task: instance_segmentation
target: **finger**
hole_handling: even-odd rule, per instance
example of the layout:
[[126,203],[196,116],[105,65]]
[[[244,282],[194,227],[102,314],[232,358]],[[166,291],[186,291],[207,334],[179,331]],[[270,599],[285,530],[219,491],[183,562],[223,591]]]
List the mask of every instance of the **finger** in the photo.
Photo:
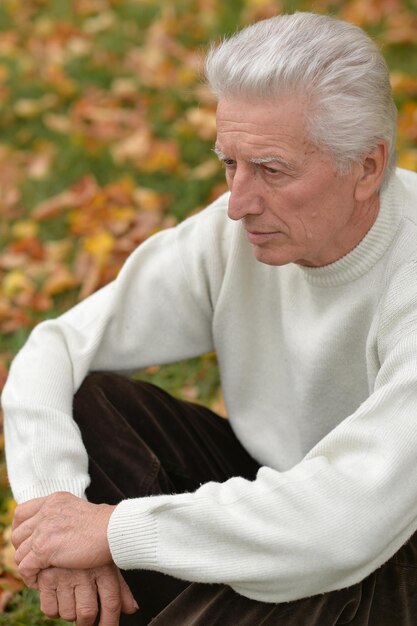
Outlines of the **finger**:
[[16,550],[18,549],[21,543],[31,536],[36,525],[32,516],[32,518],[23,522],[17,527],[12,531],[11,537],[11,541]]
[[122,603],[121,610],[124,613],[128,614],[132,614],[136,612],[139,608],[139,607],[128,585],[122,575],[120,571],[121,570],[117,570],[119,581],[120,588],[121,592],[121,599]]
[[40,606],[41,610],[46,616],[51,618],[55,618],[59,617],[58,601],[55,589],[44,589],[40,588]]
[[20,554],[16,560],[20,575],[25,579],[32,580],[37,577],[40,571],[47,568],[48,564],[43,562],[30,550],[20,559]]
[[58,602],[56,593],[57,585],[57,580],[52,569],[47,570],[43,570],[40,574],[38,580],[40,603],[41,609],[44,614],[49,617],[54,618],[59,616],[58,607]]
[[33,499],[17,506],[14,513],[14,517],[12,526],[12,530],[18,527],[22,523],[28,519],[34,516],[40,509],[44,503],[47,497],[43,497],[39,498]]
[[76,612],[76,626],[93,626],[99,610],[98,602],[97,589],[96,585],[93,583],[89,585],[77,585],[74,590],[75,594]]
[[20,543],[20,545],[16,548],[14,556],[15,561],[18,566],[20,566],[20,565],[23,560],[29,553],[31,549],[31,536],[26,539]]
[[104,575],[96,577],[96,581],[100,602],[100,617],[99,626],[118,626],[121,610],[122,603],[120,586],[118,577],[115,571],[110,572],[107,570]]
[[31,589],[38,590],[39,588],[38,577],[37,575],[33,575],[26,577],[25,577],[20,574],[21,577],[26,586],[27,587]]
[[58,612],[60,617],[67,621],[75,621],[76,617],[76,606],[74,590],[71,586],[67,585],[61,586],[57,590]]

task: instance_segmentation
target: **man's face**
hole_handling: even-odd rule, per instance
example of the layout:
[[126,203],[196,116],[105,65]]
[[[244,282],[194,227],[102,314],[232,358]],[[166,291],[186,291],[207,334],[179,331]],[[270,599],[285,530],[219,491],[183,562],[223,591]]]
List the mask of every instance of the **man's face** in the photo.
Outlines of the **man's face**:
[[227,182],[231,193],[228,214],[231,219],[241,220],[248,240],[252,245],[255,256],[259,261],[273,265],[281,265],[293,262],[311,266],[325,265],[338,259],[355,247],[366,233],[358,222],[358,204],[355,200],[355,188],[359,173],[358,167],[354,166],[349,174],[341,176],[335,173],[330,154],[312,144],[305,129],[302,101],[294,98],[272,103],[252,103],[245,101],[221,99],[218,105],[216,152],[225,165]]

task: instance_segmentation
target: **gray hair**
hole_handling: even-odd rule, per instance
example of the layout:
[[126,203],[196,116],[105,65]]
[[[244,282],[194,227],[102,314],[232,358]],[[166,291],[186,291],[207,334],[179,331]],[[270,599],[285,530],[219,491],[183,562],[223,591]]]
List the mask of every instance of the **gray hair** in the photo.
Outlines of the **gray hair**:
[[293,94],[307,98],[306,127],[314,144],[330,151],[334,158],[336,171],[341,174],[348,172],[353,162],[361,161],[383,138],[387,142],[389,155],[384,181],[388,180],[395,167],[396,157],[396,109],[392,96],[388,67],[376,44],[361,28],[329,16],[298,12],[290,15],[280,15],[251,25],[211,49],[206,60],[206,77],[211,88],[218,98],[233,98],[254,100],[275,99]]

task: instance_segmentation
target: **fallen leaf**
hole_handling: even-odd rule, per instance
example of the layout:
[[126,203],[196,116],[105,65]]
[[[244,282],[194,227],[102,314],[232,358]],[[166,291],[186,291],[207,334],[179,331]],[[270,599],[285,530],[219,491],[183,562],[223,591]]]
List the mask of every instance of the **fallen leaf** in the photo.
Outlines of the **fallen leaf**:
[[108,232],[103,231],[101,232],[95,233],[85,238],[83,245],[84,250],[93,256],[99,264],[104,264],[113,248],[115,243],[115,238]]
[[18,293],[25,290],[33,290],[33,283],[29,280],[24,272],[20,269],[16,269],[6,274],[2,281],[1,290],[4,296],[10,300]]
[[37,222],[32,219],[28,219],[26,220],[19,220],[13,223],[10,232],[11,236],[16,239],[29,239],[33,238],[37,236],[39,230],[39,226]]
[[92,199],[97,193],[99,188],[95,179],[91,176],[86,176],[69,190],[66,190],[38,204],[32,211],[32,217],[39,221],[55,217],[64,211],[72,207],[81,205]]
[[115,162],[119,164],[123,164],[128,160],[140,160],[146,158],[150,153],[152,142],[152,138],[150,130],[147,126],[142,126],[135,131],[132,135],[125,139],[116,143],[111,149],[111,153]]
[[47,278],[42,288],[43,293],[47,296],[54,296],[75,288],[79,286],[79,281],[69,269],[64,265],[62,265],[56,269],[54,273]]

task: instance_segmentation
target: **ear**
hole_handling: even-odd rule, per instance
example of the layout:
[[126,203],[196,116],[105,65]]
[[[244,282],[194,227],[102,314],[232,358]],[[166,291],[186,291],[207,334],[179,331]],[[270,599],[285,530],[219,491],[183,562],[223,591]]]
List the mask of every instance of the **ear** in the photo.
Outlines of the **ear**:
[[388,160],[388,148],[385,140],[381,140],[375,148],[370,153],[366,155],[361,164],[360,172],[358,178],[355,189],[355,198],[358,202],[369,200],[374,194],[378,192],[382,183]]

